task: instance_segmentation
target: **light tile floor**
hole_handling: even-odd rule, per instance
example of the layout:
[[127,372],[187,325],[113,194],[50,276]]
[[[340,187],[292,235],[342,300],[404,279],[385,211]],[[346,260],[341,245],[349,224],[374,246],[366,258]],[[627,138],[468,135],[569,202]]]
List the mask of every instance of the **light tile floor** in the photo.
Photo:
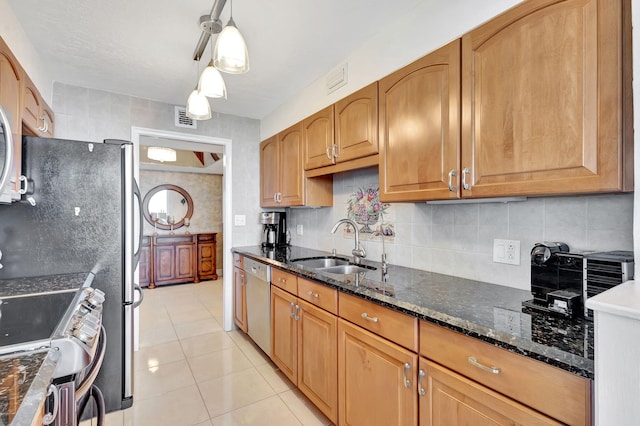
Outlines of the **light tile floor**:
[[[106,426],[154,426],[271,425],[278,426],[301,425],[310,426],[331,424],[279,371],[266,355],[241,331],[226,332],[222,330],[222,280],[160,287],[152,290],[144,290],[144,301],[140,308],[140,350],[135,353],[134,378],[134,405],[129,409],[108,414],[106,418]],[[96,420],[83,422],[82,426],[94,425]]]

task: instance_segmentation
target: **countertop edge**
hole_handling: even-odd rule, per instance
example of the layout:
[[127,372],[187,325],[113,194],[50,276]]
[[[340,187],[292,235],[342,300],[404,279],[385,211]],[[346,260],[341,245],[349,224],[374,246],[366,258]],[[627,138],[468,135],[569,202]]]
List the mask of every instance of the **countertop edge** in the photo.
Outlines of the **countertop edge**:
[[[60,358],[60,352],[55,349],[49,348],[43,350],[49,351],[26,394],[23,399],[17,412],[10,425],[30,425],[39,413],[38,411],[47,394],[48,388],[52,380],[54,371]],[[32,354],[38,351],[33,351],[26,354]]]
[[[413,309],[404,308],[396,304],[386,296],[374,293],[362,288],[356,291],[333,284],[322,277],[318,277],[306,270],[291,266],[276,260],[264,257],[242,250],[242,247],[233,247],[230,251],[293,273],[303,278],[316,281],[345,293],[354,295],[392,309],[447,328],[515,353],[547,364],[588,379],[594,379],[595,375],[592,360],[569,353],[557,348],[527,341],[518,342],[518,337],[483,326],[474,322],[472,327],[483,332],[479,333],[470,329],[470,321],[433,311],[430,309],[417,306]],[[579,366],[586,360],[591,369]],[[523,346],[529,346],[539,351],[532,350]],[[567,362],[556,358],[568,358]]]
[[627,281],[593,297],[587,299],[586,304],[587,307],[597,312],[602,312],[629,318],[636,320],[640,320],[640,286],[635,284],[635,281]]

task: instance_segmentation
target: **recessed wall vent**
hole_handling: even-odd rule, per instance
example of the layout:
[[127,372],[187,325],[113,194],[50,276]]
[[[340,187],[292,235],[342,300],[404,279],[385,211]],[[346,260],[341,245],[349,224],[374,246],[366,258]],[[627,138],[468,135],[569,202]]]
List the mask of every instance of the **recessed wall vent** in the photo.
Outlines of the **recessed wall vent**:
[[175,106],[175,126],[178,127],[197,129],[197,121],[188,117],[186,114],[186,108],[179,106]]
[[345,62],[329,72],[326,78],[326,83],[327,93],[329,94],[335,91],[341,87],[347,84],[348,78],[348,70],[347,63]]

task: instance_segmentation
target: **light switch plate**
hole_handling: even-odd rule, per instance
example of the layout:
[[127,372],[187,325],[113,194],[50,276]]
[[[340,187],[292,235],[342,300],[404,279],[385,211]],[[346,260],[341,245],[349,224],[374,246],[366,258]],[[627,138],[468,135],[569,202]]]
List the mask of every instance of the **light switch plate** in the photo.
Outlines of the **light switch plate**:
[[520,265],[520,240],[514,240],[494,239],[493,250],[493,261],[496,263],[501,263],[515,265]]
[[303,226],[302,224],[298,224],[296,227],[296,234],[299,235],[303,235]]
[[245,226],[246,224],[246,215],[235,215],[234,218],[234,225],[237,226]]

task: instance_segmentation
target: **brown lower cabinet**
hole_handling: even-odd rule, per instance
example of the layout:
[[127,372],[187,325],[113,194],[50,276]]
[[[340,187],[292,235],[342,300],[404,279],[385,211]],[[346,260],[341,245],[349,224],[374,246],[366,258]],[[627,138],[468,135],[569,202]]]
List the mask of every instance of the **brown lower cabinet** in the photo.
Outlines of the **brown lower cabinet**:
[[[334,423],[337,423],[338,409],[337,384],[337,316],[315,305],[333,307],[337,308],[337,294],[335,290],[326,291],[326,286],[299,279],[297,296],[283,290],[275,285],[271,287],[272,343],[272,360],[289,380]],[[313,304],[303,299],[312,299]]]
[[417,373],[417,354],[350,323],[342,319],[338,319],[338,353],[339,425],[360,426],[417,425],[418,418],[416,385],[414,377]]
[[216,261],[216,233],[206,233],[202,234],[144,236],[140,250],[139,273],[140,286],[154,288],[159,285],[192,282],[199,282],[203,280],[214,280],[218,278],[215,267]]
[[[591,381],[536,360],[519,355],[474,338],[360,298],[302,278],[274,267],[272,273],[271,300],[272,360],[286,377],[300,389],[333,423],[341,426],[402,425],[438,426],[451,425],[592,425]],[[238,315],[242,310],[243,287],[236,285],[236,323],[241,326]],[[242,257],[236,254],[234,258],[235,271],[240,271]],[[243,282],[236,274],[235,283]]]
[[508,398],[435,363],[421,357],[420,366],[419,390],[420,394],[420,426],[471,425],[477,426],[488,425],[559,425],[563,424]]
[[247,333],[247,322],[246,299],[246,277],[245,272],[243,269],[234,266],[233,284],[234,286],[234,320],[236,324],[243,332]]

